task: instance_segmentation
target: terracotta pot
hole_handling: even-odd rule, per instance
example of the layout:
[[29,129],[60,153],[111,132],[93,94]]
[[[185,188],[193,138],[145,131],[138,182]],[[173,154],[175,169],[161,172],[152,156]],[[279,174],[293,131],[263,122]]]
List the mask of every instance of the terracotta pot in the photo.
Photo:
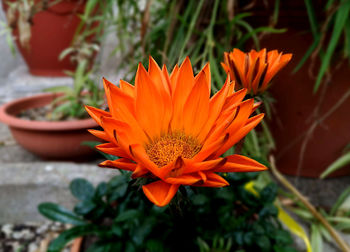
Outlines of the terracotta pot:
[[[59,56],[63,50],[71,46],[72,39],[80,22],[78,15],[79,14],[83,13],[86,1],[72,0],[64,0],[46,10],[36,13],[33,18],[31,28],[30,49],[23,48],[20,44],[18,39],[16,39],[17,46],[29,68],[30,73],[34,75],[45,76],[65,76],[64,70],[74,71],[76,65],[71,62],[68,55],[63,60],[59,60]],[[7,3],[8,1],[3,0],[2,2],[5,12],[8,8]],[[13,33],[14,37],[18,37],[18,30],[15,28]]]
[[89,147],[80,145],[84,141],[100,141],[86,130],[99,127],[92,118],[88,119],[68,121],[51,122],[45,121],[33,121],[21,119],[15,116],[24,110],[44,106],[48,104],[59,95],[58,94],[46,93],[16,100],[8,103],[0,107],[0,121],[8,125],[15,140],[23,147],[29,151],[45,159],[66,160],[70,160],[87,159],[94,155],[96,152]]
[[[292,60],[286,68],[281,71],[273,81],[271,92],[276,101],[274,105],[276,113],[270,122],[277,145],[276,155],[278,168],[285,174],[312,177],[317,177],[333,162],[342,155],[343,148],[350,143],[350,98],[330,116],[321,125],[317,126],[310,139],[303,154],[304,158],[299,170],[297,169],[299,164],[302,147],[306,132],[316,119],[313,116],[314,110],[318,103],[321,93],[321,89],[314,95],[313,90],[315,79],[310,77],[308,71],[310,64],[310,60],[296,73],[292,75],[292,70],[296,67],[312,42],[311,35],[299,30],[294,30],[289,27],[287,33],[268,36],[262,42],[262,47],[266,47],[269,49],[276,49],[293,54]],[[319,114],[318,118],[323,115],[336,103],[349,87],[349,66],[345,62],[340,69],[332,70],[333,79],[327,90],[322,103],[319,109]],[[348,166],[331,175],[336,176],[350,174],[350,167]],[[315,65],[316,73],[319,68],[319,62]]]
[[80,252],[83,239],[83,237],[78,237],[80,238],[77,238],[74,240],[70,250],[70,252]]

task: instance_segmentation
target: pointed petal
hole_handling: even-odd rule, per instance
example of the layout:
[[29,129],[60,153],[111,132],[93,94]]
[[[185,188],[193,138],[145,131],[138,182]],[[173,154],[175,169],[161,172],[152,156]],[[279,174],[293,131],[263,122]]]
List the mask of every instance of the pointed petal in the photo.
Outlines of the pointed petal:
[[103,131],[91,129],[88,130],[89,132],[90,133],[98,138],[99,138],[108,142],[110,142],[111,141],[107,134]]
[[203,68],[202,72],[203,71],[204,71],[207,81],[208,87],[208,91],[210,95],[211,89],[211,74],[210,67],[210,63],[207,63]]
[[149,58],[149,63],[148,72],[150,77],[156,86],[157,90],[161,93],[162,92],[166,92],[169,96],[170,94],[170,92],[169,87],[164,75],[158,65],[155,61],[150,55]]
[[125,153],[124,149],[119,146],[118,146],[113,143],[105,143],[103,144],[97,145],[96,148],[98,150],[105,153],[116,156],[117,157],[124,157],[130,159],[131,159],[130,155],[126,152]]
[[144,167],[143,166],[138,164],[136,167],[136,168],[132,174],[131,178],[132,177],[134,179],[140,177],[142,177],[149,173],[149,170]]
[[99,164],[99,166],[105,168],[103,167],[119,169],[130,171],[136,170],[135,169],[137,165],[129,160],[125,158],[121,158],[113,161],[111,160],[107,160]]
[[96,108],[86,105],[85,108],[88,113],[96,122],[98,124],[101,126],[101,118],[102,116],[109,117],[112,115],[109,112]]
[[142,187],[144,192],[148,199],[156,205],[160,207],[162,207],[168,204],[175,195],[179,187],[179,185],[169,184],[160,180],[149,184]]
[[132,144],[143,143],[149,140],[148,139],[147,137],[141,129],[135,125],[130,126],[130,125],[124,122],[115,119],[110,117],[102,117],[101,120],[102,126],[104,129],[109,138],[112,139],[114,144],[118,145],[126,149],[129,147],[125,145],[123,146],[123,139],[125,143]]
[[120,80],[120,88],[123,92],[132,97],[135,97],[135,90],[134,86],[127,82],[123,80]]
[[170,75],[170,89],[172,96],[173,97],[178,77],[179,69],[179,65],[178,67],[177,63],[173,69],[172,73]]
[[172,184],[187,185],[191,185],[198,182],[202,180],[202,177],[197,174],[185,174],[187,175],[183,175],[176,177],[170,177],[165,179],[165,182]]
[[136,96],[135,111],[137,120],[140,125],[150,138],[159,137],[161,133],[162,121],[163,117],[165,114],[165,109],[162,97],[156,87],[156,84],[151,80],[149,75],[142,65],[140,63],[137,72],[135,81],[136,85]]
[[210,99],[209,106],[209,117],[201,131],[199,135],[198,136],[199,141],[202,143],[212,128],[215,122],[219,116],[222,110],[222,108],[225,102],[228,91],[229,86],[228,81],[229,83],[229,79],[228,77],[223,87]]
[[192,162],[190,163],[185,167],[184,174],[192,173],[200,171],[205,171],[214,170],[219,167],[221,167],[227,162],[226,158],[217,158],[219,159],[215,159],[201,162]]
[[[220,138],[215,141],[211,142],[207,141],[203,146],[199,153],[193,157],[193,161],[198,162],[205,160],[207,158],[218,151],[228,140],[229,138],[229,134],[224,135],[226,136],[221,136]],[[215,155],[216,158],[219,155]]]
[[216,172],[254,172],[267,170],[267,167],[254,160],[244,156],[238,155],[236,155],[226,156],[227,162],[220,167],[219,167],[213,170]]
[[264,114],[260,114],[258,115],[253,117],[247,120],[246,124],[243,127],[236,131],[232,131],[232,135],[228,141],[219,149],[215,156],[216,157],[220,156],[249,133],[263,118],[264,116]]
[[183,125],[183,111],[185,103],[194,85],[194,77],[192,68],[191,63],[187,56],[180,68],[178,72],[178,76],[176,82],[175,89],[173,93],[173,116],[171,124],[171,128],[173,131],[178,130],[182,130]]
[[221,187],[228,186],[229,184],[225,179],[218,175],[214,173],[210,172],[204,174],[207,176],[207,180],[206,181],[202,183],[200,182],[196,184],[193,184],[193,186],[204,187]]
[[193,136],[197,136],[200,132],[203,127],[207,122],[209,109],[209,98],[210,94],[208,88],[207,79],[205,75],[204,71],[201,71],[195,81],[195,84],[185,104],[183,112],[183,116],[184,130],[186,134]]
[[103,82],[110,112],[111,112],[112,116],[117,116],[118,112],[122,111],[128,114],[134,115],[135,114],[134,109],[134,102],[133,98],[126,93],[125,93],[118,87],[104,78],[103,77]]

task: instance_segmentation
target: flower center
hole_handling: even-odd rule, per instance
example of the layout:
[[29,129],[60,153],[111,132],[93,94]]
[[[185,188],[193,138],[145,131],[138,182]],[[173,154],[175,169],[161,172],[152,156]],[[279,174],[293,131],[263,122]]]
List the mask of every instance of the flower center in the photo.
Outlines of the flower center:
[[190,159],[196,155],[200,150],[201,146],[196,138],[189,136],[184,135],[186,134],[179,132],[171,133],[160,137],[151,142],[146,145],[145,149],[151,161],[153,161],[158,167],[162,167],[168,164],[178,158],[179,156]]

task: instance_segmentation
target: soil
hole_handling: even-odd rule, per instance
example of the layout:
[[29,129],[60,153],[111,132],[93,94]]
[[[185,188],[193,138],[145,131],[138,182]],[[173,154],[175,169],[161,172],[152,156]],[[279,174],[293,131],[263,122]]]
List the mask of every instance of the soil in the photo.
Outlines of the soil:
[[[18,114],[17,117],[23,119],[27,120],[40,121],[68,121],[77,120],[77,118],[72,117],[68,117],[61,119],[62,117],[56,113],[55,115],[53,112],[55,108],[56,107],[52,104],[48,104],[47,106],[41,107],[25,110]],[[86,113],[84,117],[78,119],[84,119],[89,118],[89,115]]]

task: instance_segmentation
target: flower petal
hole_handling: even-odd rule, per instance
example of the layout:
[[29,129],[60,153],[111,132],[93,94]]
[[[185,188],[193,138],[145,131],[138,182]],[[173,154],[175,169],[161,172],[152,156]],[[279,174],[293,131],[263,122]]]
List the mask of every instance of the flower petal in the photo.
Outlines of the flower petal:
[[227,162],[220,167],[219,167],[213,170],[216,172],[254,172],[267,170],[267,167],[254,160],[244,156],[235,154],[235,155],[226,156]]
[[102,116],[109,117],[112,115],[109,112],[96,108],[86,105],[85,108],[88,113],[96,122],[98,124],[101,126],[101,118]]
[[160,180],[149,184],[142,187],[143,191],[149,200],[159,207],[162,207],[168,204],[175,195],[179,187],[179,185],[171,184],[169,184]]
[[264,115],[265,114],[260,114],[258,115],[253,117],[247,120],[245,125],[238,130],[236,131],[232,131],[229,139],[218,151],[215,156],[216,157],[220,156],[240,140],[244,137],[263,119]]
[[221,187],[228,186],[229,184],[225,179],[218,175],[212,172],[207,172],[209,173],[203,173],[205,174],[207,178],[205,182],[203,180],[203,183],[199,182],[200,183],[193,184],[193,186],[204,187]]
[[111,140],[106,133],[106,132],[98,130],[90,129],[89,128],[88,132],[97,137],[98,138],[99,138],[105,141],[110,142]]
[[178,75],[176,79],[175,88],[173,94],[172,92],[173,98],[173,116],[171,124],[171,129],[174,131],[178,130],[182,130],[183,124],[183,111],[185,103],[194,85],[194,77],[192,68],[191,63],[187,56],[183,62],[178,71]]
[[[140,63],[137,72],[135,81],[136,85],[136,101],[135,105],[136,115],[137,120],[148,136],[152,138],[160,136],[162,127],[162,120],[166,113],[165,106],[163,98],[157,88],[155,83],[153,82],[148,73]],[[168,107],[171,105],[169,103]]]
[[119,158],[121,159],[113,160],[107,160],[99,164],[99,166],[105,168],[105,167],[109,168],[120,169],[129,171],[133,171],[135,170],[137,165],[128,159],[124,158]]
[[131,159],[130,155],[126,152],[125,151],[124,149],[119,146],[118,146],[113,143],[105,143],[103,144],[97,145],[96,148],[98,150],[108,154],[113,155],[117,157],[124,157],[126,158]]
[[200,133],[200,131],[206,123],[208,119],[209,105],[209,98],[210,94],[208,89],[207,78],[204,71],[202,71],[197,75],[194,86],[191,92],[186,101],[183,112],[183,116],[184,130],[187,135],[196,136]]

